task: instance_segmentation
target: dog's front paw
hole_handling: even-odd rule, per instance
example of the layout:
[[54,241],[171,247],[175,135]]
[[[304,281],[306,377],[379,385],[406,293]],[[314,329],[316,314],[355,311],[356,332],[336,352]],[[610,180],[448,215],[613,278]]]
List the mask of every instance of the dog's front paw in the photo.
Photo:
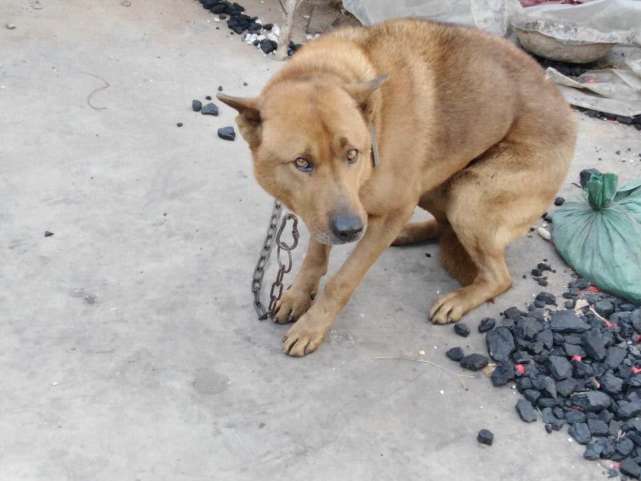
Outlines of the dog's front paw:
[[283,338],[283,351],[289,355],[295,357],[302,357],[316,350],[323,341],[329,328],[327,324],[320,322],[308,313],[302,316],[289,330]]
[[445,324],[459,321],[464,314],[469,310],[468,302],[464,292],[457,290],[439,298],[430,311],[430,317],[433,324]]
[[306,290],[298,289],[293,287],[284,292],[279,302],[278,302],[273,320],[276,323],[283,324],[295,321],[305,314],[312,304],[312,294]]

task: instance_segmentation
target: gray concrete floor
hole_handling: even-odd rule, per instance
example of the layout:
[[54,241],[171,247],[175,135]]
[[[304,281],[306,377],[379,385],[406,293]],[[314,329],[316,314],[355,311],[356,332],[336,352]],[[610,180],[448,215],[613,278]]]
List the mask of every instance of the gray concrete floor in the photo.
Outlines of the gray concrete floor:
[[[426,323],[426,310],[437,294],[456,287],[437,262],[436,245],[386,251],[340,317],[327,343],[315,355],[295,360],[280,353],[280,339],[286,328],[256,321],[248,292],[249,280],[270,208],[270,199],[254,184],[247,146],[216,139],[215,129],[232,123],[233,113],[225,107],[218,119],[190,112],[191,98],[214,95],[219,84],[230,94],[254,94],[279,65],[227,34],[194,0],[134,0],[128,9],[117,0],[4,0],[0,5],[0,410],[0,481],[176,481],[309,479],[314,480],[599,480],[605,467],[581,460],[582,449],[561,433],[547,436],[541,424],[523,425],[512,409],[517,397],[512,389],[494,389],[482,373],[470,377],[444,358],[444,351],[455,344],[482,350],[482,339],[476,332],[464,341],[447,328]],[[619,173],[625,179],[640,175],[641,135],[631,128],[579,116],[580,140],[571,178],[582,168],[595,165]],[[539,289],[521,276],[546,257],[559,269],[550,289],[557,292],[569,276],[547,242],[534,235],[512,245],[509,256],[515,289],[466,318],[471,325],[514,304],[522,305]],[[269,20],[280,20],[276,6],[244,1],[246,5]],[[481,427],[496,432],[493,448],[480,447],[474,438]],[[103,84],[98,75],[111,85],[91,98],[98,111],[87,106],[87,95]],[[422,359],[435,364],[379,358],[383,357]],[[336,249],[334,268],[348,249]],[[563,193],[576,191],[568,182]]]

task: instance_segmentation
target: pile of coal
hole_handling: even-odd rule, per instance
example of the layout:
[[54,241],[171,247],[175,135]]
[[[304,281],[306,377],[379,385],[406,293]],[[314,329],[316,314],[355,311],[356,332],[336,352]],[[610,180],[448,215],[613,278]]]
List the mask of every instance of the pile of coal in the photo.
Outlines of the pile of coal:
[[[266,54],[270,54],[278,48],[278,43],[280,32],[279,27],[274,24],[264,23],[257,17],[246,14],[245,7],[236,2],[232,2],[225,0],[199,0],[202,6],[207,10],[216,15],[216,21],[226,21],[228,28],[233,32],[241,36],[242,40],[249,44],[251,44]],[[300,46],[300,45],[290,41],[288,48],[288,55],[293,55]]]
[[[548,432],[559,431],[566,426],[569,434],[576,442],[585,446],[584,457],[589,460],[606,459],[619,463],[621,472],[631,477],[641,479],[641,307],[602,292],[582,279],[574,279],[559,298],[549,292],[540,292],[525,311],[512,306],[503,313],[499,321],[484,319],[481,323],[486,334],[487,350],[495,366],[490,378],[495,387],[514,383],[522,397],[516,405],[516,412],[524,422],[534,422],[540,418]],[[481,368],[487,365],[480,353],[466,356],[461,348],[452,348],[446,356],[467,368]],[[548,266],[538,265],[537,270],[546,271]]]

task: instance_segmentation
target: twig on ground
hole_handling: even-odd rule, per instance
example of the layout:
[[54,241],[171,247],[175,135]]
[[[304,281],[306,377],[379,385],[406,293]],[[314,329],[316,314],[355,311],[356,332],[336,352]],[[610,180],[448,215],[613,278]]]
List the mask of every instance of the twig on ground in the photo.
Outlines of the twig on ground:
[[107,109],[107,107],[102,107],[96,106],[92,104],[92,99],[95,94],[110,87],[110,83],[103,78],[95,74],[88,72],[83,71],[82,73],[93,77],[97,79],[103,81],[104,85],[93,90],[87,95],[86,100],[87,105],[94,110],[98,111]]

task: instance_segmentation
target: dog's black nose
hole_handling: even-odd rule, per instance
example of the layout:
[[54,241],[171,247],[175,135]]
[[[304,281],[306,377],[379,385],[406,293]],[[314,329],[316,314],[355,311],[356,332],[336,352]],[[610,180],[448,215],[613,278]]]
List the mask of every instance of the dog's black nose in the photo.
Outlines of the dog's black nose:
[[355,240],[363,230],[364,226],[362,220],[358,216],[351,214],[336,214],[331,218],[330,225],[332,232],[340,241],[347,242]]

